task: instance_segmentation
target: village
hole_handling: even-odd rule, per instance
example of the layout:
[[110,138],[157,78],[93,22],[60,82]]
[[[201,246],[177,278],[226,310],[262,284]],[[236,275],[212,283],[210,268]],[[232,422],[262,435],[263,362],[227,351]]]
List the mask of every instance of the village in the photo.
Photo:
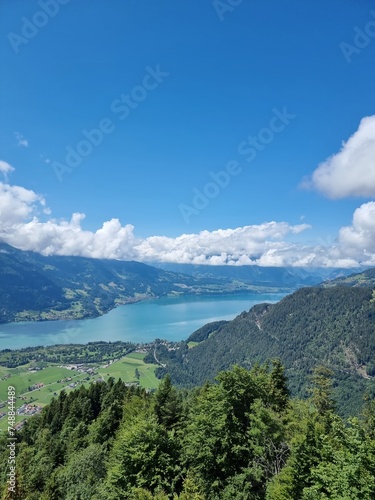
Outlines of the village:
[[[147,392],[154,390],[159,385],[154,373],[156,365],[146,363],[142,360],[155,344],[146,345],[139,345],[136,350],[124,356],[117,356],[111,359],[94,362],[49,363],[43,360],[34,360],[19,373],[2,373],[0,379],[0,387],[4,392],[10,383],[17,388],[17,422],[15,429],[20,430],[30,416],[39,414],[44,406],[49,403],[52,397],[57,397],[62,390],[71,391],[78,387],[92,383],[101,383],[112,375],[115,379],[122,378],[126,386],[144,386]],[[0,431],[6,430],[7,401],[2,397],[0,401]],[[152,355],[152,361],[157,362]]]

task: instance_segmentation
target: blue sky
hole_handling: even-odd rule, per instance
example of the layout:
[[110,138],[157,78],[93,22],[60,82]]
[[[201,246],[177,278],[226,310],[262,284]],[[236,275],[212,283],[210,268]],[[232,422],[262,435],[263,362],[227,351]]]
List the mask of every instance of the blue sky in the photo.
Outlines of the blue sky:
[[[3,188],[3,203],[21,203],[11,213],[21,212],[17,220],[6,219],[6,209],[0,215],[0,237],[16,246],[49,253],[87,254],[83,244],[78,248],[70,241],[59,242],[55,235],[74,213],[86,214],[78,225],[84,233],[82,242],[101,246],[90,250],[92,256],[189,261],[220,255],[220,240],[240,234],[236,251],[223,245],[226,263],[228,255],[251,257],[252,263],[266,252],[304,252],[301,246],[334,246],[331,262],[372,264],[375,252],[375,228],[368,224],[375,216],[373,201],[375,194],[374,166],[367,146],[374,139],[372,122],[365,125],[359,135],[358,158],[367,157],[356,177],[368,178],[365,186],[350,187],[350,176],[340,192],[334,192],[332,166],[330,179],[310,181],[310,189],[300,187],[326,159],[338,154],[343,144],[358,131],[362,118],[375,115],[375,8],[372,1],[333,0],[322,5],[315,1],[179,1],[22,0],[0,3],[1,108],[0,160],[10,167],[3,167],[3,184],[24,187],[30,195],[14,200],[14,190]],[[67,148],[76,151],[89,132],[101,126],[106,130],[76,166],[67,162]],[[114,252],[108,250],[117,228],[108,232],[108,245],[89,238],[107,221],[117,217],[124,229]],[[251,137],[258,138],[259,149],[250,163],[238,148]],[[235,162],[237,173],[224,175],[221,187],[212,176],[226,169],[229,162]],[[357,165],[352,156],[336,166],[337,178],[344,179],[344,166],[352,162],[351,173]],[[269,132],[273,117],[281,113],[291,117],[287,123],[277,120],[277,131]],[[268,233],[271,222],[287,224],[279,231]],[[196,192],[212,194],[197,205]],[[277,246],[256,246],[257,238],[265,242],[277,242]],[[192,237],[207,230],[207,253],[203,238]],[[233,233],[217,233],[250,226],[254,228]],[[190,235],[184,249],[180,239],[182,234]],[[42,234],[36,242],[29,236],[37,231]],[[59,226],[49,241],[51,224]],[[277,264],[278,260],[266,259],[259,264]],[[359,226],[351,221],[357,209]],[[140,253],[131,252],[137,244],[143,246]],[[191,258],[189,248],[200,247]],[[30,225],[33,216],[38,218],[35,228]],[[255,242],[249,248],[242,238]],[[342,236],[344,227],[353,232]],[[363,244],[370,257],[363,256]],[[297,262],[289,257],[283,263]]]

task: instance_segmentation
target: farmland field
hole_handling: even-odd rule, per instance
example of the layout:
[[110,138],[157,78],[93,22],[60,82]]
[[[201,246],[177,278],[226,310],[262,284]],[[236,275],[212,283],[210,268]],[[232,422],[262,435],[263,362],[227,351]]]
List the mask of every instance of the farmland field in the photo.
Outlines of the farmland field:
[[[64,367],[52,364],[40,371],[29,371],[30,365],[14,368],[0,367],[0,403],[6,402],[7,396],[7,390],[10,385],[16,388],[17,409],[25,403],[31,403],[42,407],[46,404],[63,389],[68,392],[73,389],[72,384],[76,387],[87,385],[101,377],[107,381],[109,377],[120,378],[126,383],[137,383],[147,389],[155,389],[159,382],[155,375],[156,365],[143,363],[144,353],[132,353],[108,365],[101,363],[87,364],[86,366],[92,368],[92,373],[83,373]],[[0,431],[4,431],[7,426],[7,420],[4,416],[0,421]],[[28,392],[28,387],[43,383],[43,387]],[[17,416],[16,422],[20,421],[25,417]],[[0,413],[7,411],[5,407],[0,408]]]
[[125,382],[134,382],[138,379],[134,377],[136,368],[139,373],[139,382],[141,386],[150,389],[154,389],[158,386],[159,382],[155,375],[155,370],[158,365],[148,364],[144,363],[143,359],[145,355],[141,353],[131,353],[120,360],[105,368],[99,368],[99,373],[106,380],[110,375],[116,379],[120,378]]

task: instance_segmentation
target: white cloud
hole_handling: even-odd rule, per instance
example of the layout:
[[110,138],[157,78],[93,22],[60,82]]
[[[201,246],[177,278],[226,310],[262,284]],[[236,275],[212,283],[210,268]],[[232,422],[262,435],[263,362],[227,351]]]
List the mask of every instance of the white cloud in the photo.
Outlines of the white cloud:
[[6,179],[8,174],[15,170],[10,164],[2,160],[0,160],[0,173],[2,173],[5,177]]
[[8,184],[0,183],[0,230],[10,231],[14,230],[15,225],[20,224],[22,225],[33,213],[37,211],[38,204],[43,208],[45,204],[44,198],[31,191],[19,186],[11,186]]
[[153,236],[143,239],[136,238],[132,224],[122,225],[117,218],[106,222],[97,231],[88,231],[83,228],[84,214],[74,213],[69,220],[45,219],[50,213],[44,198],[34,191],[0,182],[0,240],[23,250],[32,250],[47,255],[70,255],[124,260],[155,261],[218,265],[241,265],[322,267],[355,267],[359,265],[375,265],[375,202],[365,203],[354,212],[352,225],[341,229],[336,240],[306,245],[288,241],[289,237],[311,228],[308,224],[291,225],[286,222],[269,222],[230,229],[221,229],[193,234],[183,234],[177,237]]
[[133,226],[129,225],[122,227],[117,218],[104,223],[102,227],[95,232],[82,230],[81,224],[86,215],[74,213],[69,221],[51,219],[45,222],[40,220],[40,215],[50,215],[50,209],[46,206],[45,199],[33,191],[19,186],[13,186],[0,182],[0,239],[18,248],[25,250],[32,250],[47,255],[78,255],[96,258],[111,258],[115,259],[128,258],[134,258],[136,254],[133,249],[134,245]]
[[17,146],[22,147],[28,147],[29,145],[28,141],[21,133],[17,132],[14,133],[14,134],[17,140]]
[[290,233],[298,233],[310,227],[306,224],[291,226],[284,222],[268,222],[260,225],[246,226],[233,229],[220,229],[212,232],[204,231],[197,234],[184,234],[176,238],[170,238],[162,236],[153,236],[142,241],[138,247],[140,254],[144,260],[158,260],[166,262],[173,262],[203,264],[226,265],[255,264],[261,255],[274,245],[274,241],[280,241]]
[[135,240],[133,233],[133,226],[129,225],[122,227],[117,218],[104,223],[102,227],[95,232],[83,230],[81,224],[86,215],[78,213],[74,213],[69,221],[63,221],[50,220],[46,222],[39,221],[37,217],[26,223],[16,226],[13,231],[3,238],[6,242],[19,248],[33,250],[46,255],[70,255],[97,258],[120,259],[133,259],[138,256],[137,252],[133,249]]
[[341,229],[339,235],[339,243],[341,250],[341,252],[354,260],[359,261],[367,265],[375,266],[375,202],[370,202],[362,205],[357,209],[355,211],[353,216],[352,225]]
[[375,115],[362,118],[358,129],[342,147],[340,151],[323,162],[314,172],[310,181],[304,182],[304,187],[311,187],[321,192],[325,195],[331,198],[342,198],[352,196],[358,196],[371,197],[375,196]]

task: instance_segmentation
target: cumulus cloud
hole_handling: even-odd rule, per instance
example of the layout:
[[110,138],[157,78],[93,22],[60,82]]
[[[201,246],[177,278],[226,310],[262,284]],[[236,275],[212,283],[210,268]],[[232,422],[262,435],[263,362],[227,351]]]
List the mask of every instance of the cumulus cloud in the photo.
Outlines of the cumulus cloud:
[[42,223],[37,217],[33,217],[31,221],[13,226],[12,230],[0,236],[5,241],[11,245],[24,250],[32,250],[45,255],[61,255],[82,256],[96,258],[120,259],[131,260],[139,257],[137,250],[132,225],[121,226],[119,219],[113,219],[104,223],[101,228],[94,232],[84,230],[81,224],[85,217],[85,214],[74,213],[69,221],[64,220],[58,221],[53,219]]
[[17,186],[0,183],[0,239],[22,250],[33,250],[46,255],[77,255],[91,257],[130,260],[174,262],[202,264],[225,264],[238,265],[243,264],[282,265],[282,258],[276,251],[282,251],[285,246],[283,239],[290,234],[296,234],[309,228],[308,224],[290,225],[285,222],[269,222],[259,225],[248,226],[232,229],[221,229],[211,232],[205,231],[195,234],[184,234],[175,238],[155,235],[145,239],[137,239],[134,234],[134,227],[130,224],[123,226],[117,218],[104,223],[96,232],[86,230],[81,226],[86,215],[74,212],[70,220],[62,220],[50,219],[46,221],[41,220],[45,214],[49,212],[44,198],[33,191]]
[[46,255],[69,255],[123,260],[154,261],[217,265],[240,265],[321,267],[355,267],[359,265],[375,265],[375,202],[365,203],[354,212],[352,226],[342,228],[335,241],[324,242],[314,245],[305,245],[288,241],[289,237],[311,228],[308,224],[291,225],[286,222],[269,222],[230,229],[221,229],[181,235],[177,237],[153,236],[143,239],[136,238],[132,224],[122,225],[118,219],[110,219],[95,231],[84,230],[85,214],[74,213],[69,220],[52,218],[43,196],[23,187],[0,182],[0,240],[23,250],[31,250]]
[[13,186],[0,182],[0,230],[11,231],[15,224],[23,224],[33,213],[38,211],[38,205],[42,210],[45,206],[45,202],[44,198],[32,191],[19,186]]
[[197,234],[184,234],[178,237],[152,236],[145,239],[137,239],[134,234],[134,227],[130,224],[123,226],[117,218],[103,223],[101,228],[94,232],[82,229],[85,214],[74,213],[69,221],[51,219],[43,222],[37,214],[46,213],[45,200],[34,192],[20,187],[0,183],[0,239],[20,249],[36,251],[45,255],[71,255],[110,259],[173,262],[216,265],[221,264],[239,265],[244,264],[281,265],[280,257],[273,254],[273,250],[281,250],[285,244],[281,241],[289,234],[296,234],[310,227],[306,224],[291,226],[284,222],[270,222],[259,225],[212,231],[203,231]]
[[354,260],[362,262],[364,265],[375,266],[375,202],[373,201],[362,205],[357,209],[356,209],[353,216],[352,225],[341,229],[339,235],[339,243],[341,250],[341,252]]
[[204,231],[197,234],[184,234],[175,238],[160,236],[149,237],[141,242],[138,247],[140,254],[144,260],[157,260],[168,262],[193,263],[193,264],[234,265],[255,264],[265,252],[274,247],[277,241],[280,241],[290,233],[298,233],[310,227],[306,224],[292,226],[284,222],[268,222],[260,225],[246,226],[233,229],[220,229],[212,232]]
[[328,197],[336,199],[352,196],[358,196],[371,197],[375,196],[375,115],[362,118],[358,130],[351,136],[347,142],[344,142],[340,151],[323,162],[314,172],[311,179],[303,184],[304,187],[311,187],[321,192]]

